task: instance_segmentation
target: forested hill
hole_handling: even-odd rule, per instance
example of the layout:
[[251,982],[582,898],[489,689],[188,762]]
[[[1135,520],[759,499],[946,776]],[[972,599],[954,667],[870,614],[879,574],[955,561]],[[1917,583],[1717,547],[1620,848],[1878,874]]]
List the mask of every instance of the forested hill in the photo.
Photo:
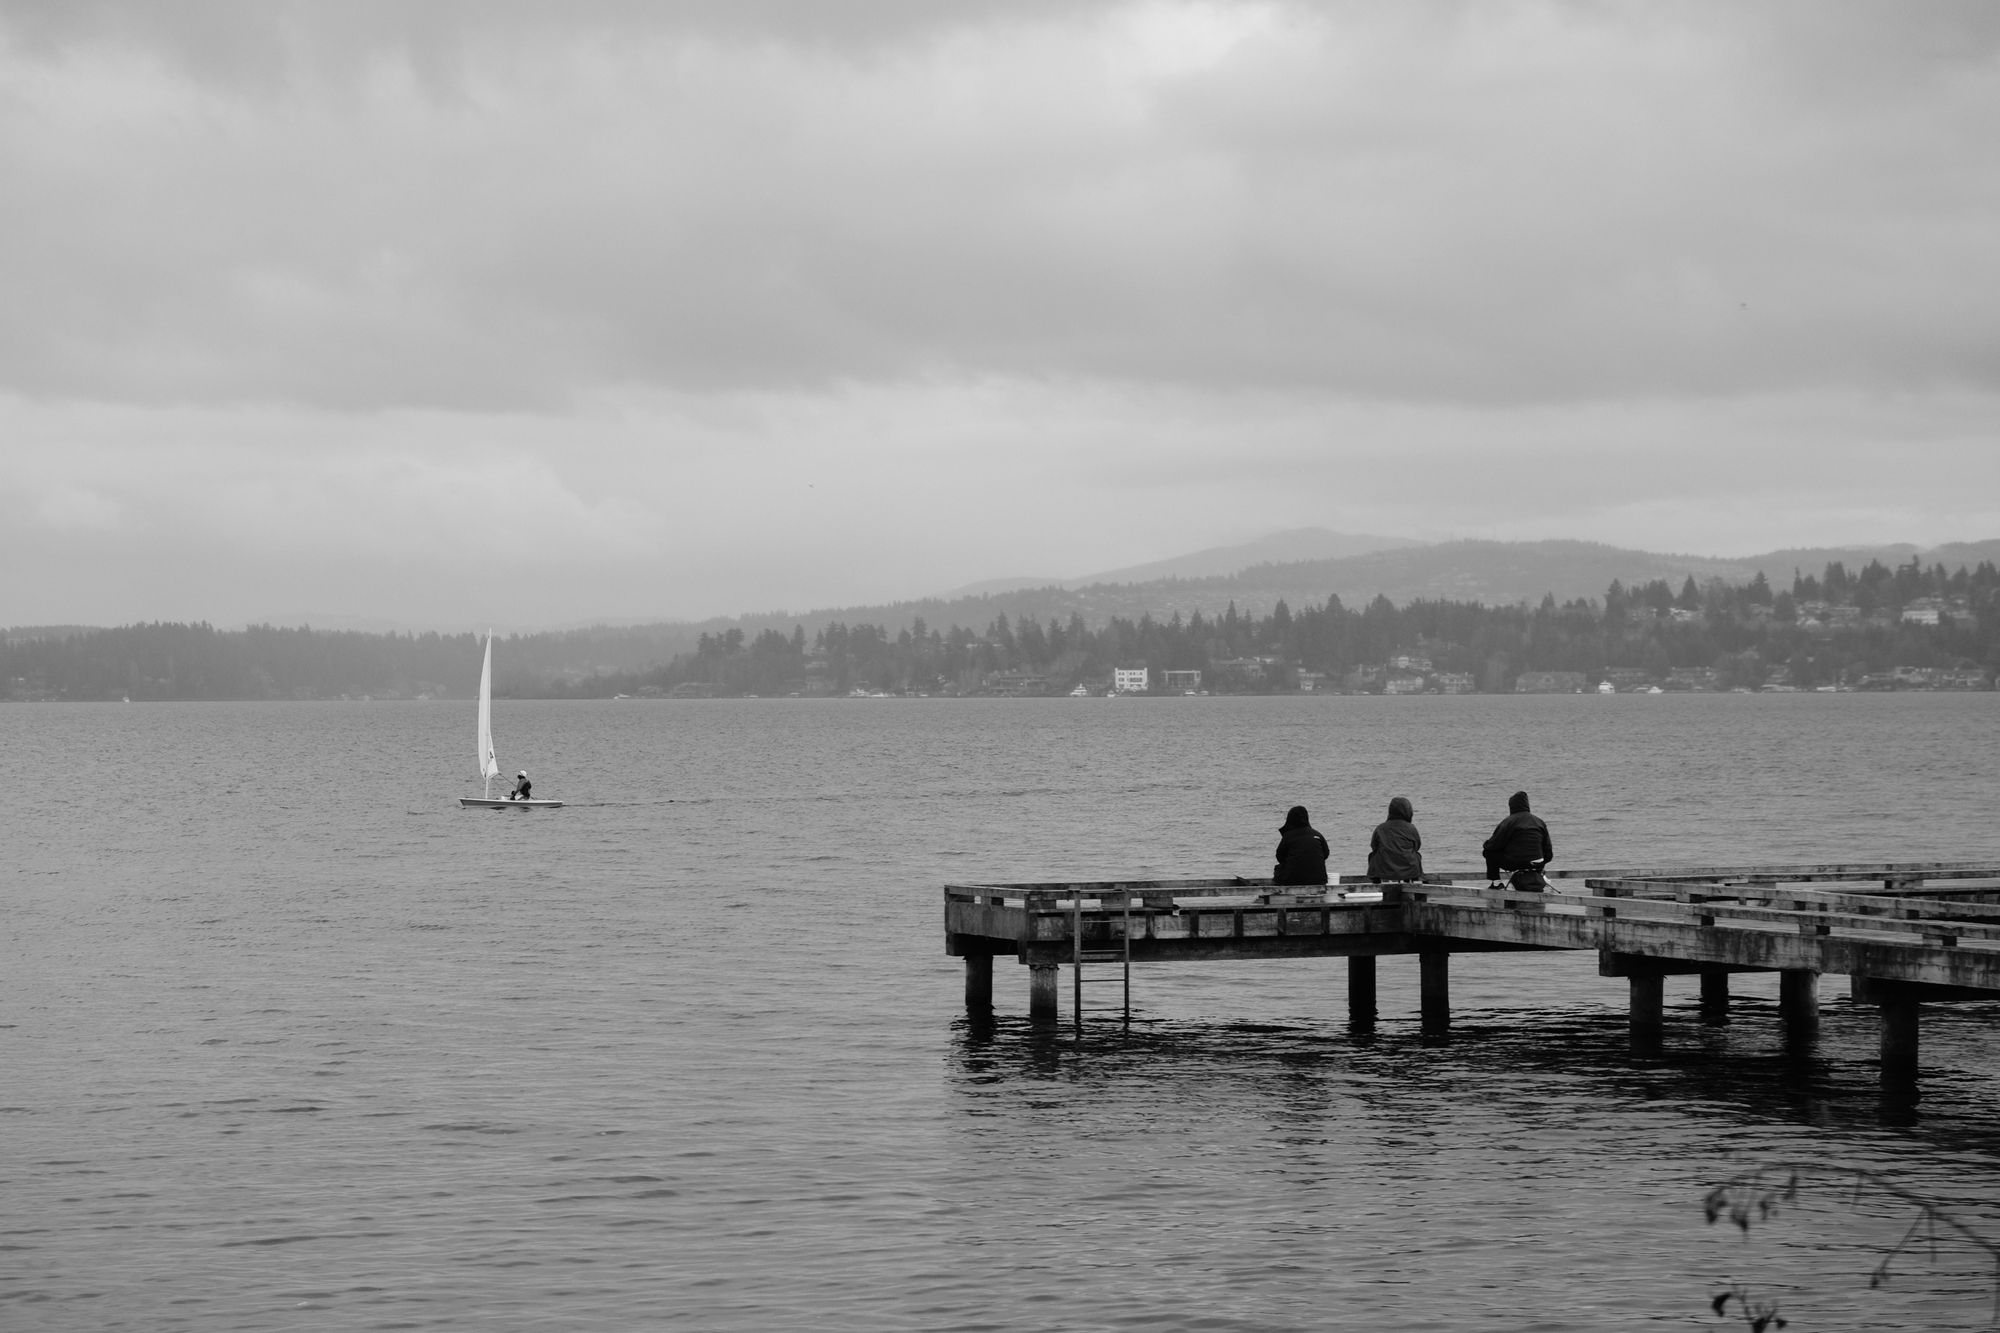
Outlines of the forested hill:
[[[154,623],[109,629],[70,627],[9,630],[0,634],[0,699],[263,699],[471,697],[476,691],[484,638],[473,634],[403,634],[255,626],[221,631],[207,624]],[[542,695],[565,682],[650,669],[692,650],[700,631],[690,626],[666,625],[623,628],[601,628],[496,637],[495,689],[503,695]]]
[[[652,647],[670,650],[655,661],[694,650],[701,636],[740,630],[748,640],[768,630],[789,635],[795,625],[812,637],[833,623],[878,625],[892,636],[920,620],[930,626],[987,627],[1003,614],[1011,621],[1066,622],[1075,615],[1095,629],[1115,618],[1217,616],[1234,604],[1242,614],[1268,614],[1281,599],[1292,606],[1323,603],[1330,594],[1355,607],[1383,595],[1400,605],[1419,599],[1478,602],[1490,606],[1597,597],[1615,580],[1633,588],[1661,579],[1678,588],[1687,578],[1747,585],[1760,571],[1772,587],[1790,587],[1795,571],[1814,574],[1833,562],[1858,571],[1873,562],[1892,569],[1914,560],[1951,569],[2000,562],[2000,539],[1920,550],[1912,546],[1791,549],[1735,559],[1662,554],[1578,541],[1505,542],[1460,541],[1315,560],[1259,563],[1227,575],[1001,589],[891,603],[794,613],[774,612],[688,624],[645,627]],[[634,662],[615,636],[639,631],[590,632],[593,657],[572,664],[582,670],[633,670]]]
[[[609,626],[505,636],[496,647],[496,691],[502,695],[585,695],[706,683],[751,692],[800,684],[805,663],[825,642],[894,642],[906,634],[959,644],[943,656],[916,649],[887,677],[900,689],[923,689],[961,673],[1068,673],[1079,682],[1109,667],[1102,654],[1155,654],[1200,664],[1263,633],[1239,629],[1202,643],[1201,624],[1273,624],[1279,606],[1324,612],[1331,602],[1353,608],[1452,606],[1454,616],[1520,616],[1525,604],[1561,605],[1574,616],[1610,613],[1611,588],[1681,588],[1670,599],[1685,603],[1693,589],[1764,586],[1880,619],[1920,593],[1958,597],[1960,626],[1919,656],[1992,668],[1992,627],[1984,623],[2000,541],[1937,549],[1921,555],[1965,554],[1955,575],[1943,559],[1845,560],[1849,553],[1794,550],[1739,561],[1662,555],[1579,542],[1452,542],[1327,560],[1266,564],[1224,576],[1065,588],[1038,588],[801,614],[779,612],[692,624]],[[262,626],[222,631],[206,624],[136,624],[122,628],[17,628],[0,634],[0,699],[297,699],[469,697],[476,688],[481,641],[472,634],[400,634]],[[1480,657],[1482,681],[1531,668],[1548,655],[1519,646]],[[1078,630],[1090,630],[1090,650],[1077,657],[1031,650],[1043,624],[1082,647]],[[760,643],[770,658],[761,676],[720,672],[721,659]],[[1673,667],[1698,667],[1711,639],[1678,629]],[[1025,649],[988,652],[981,642],[1010,639],[1009,626],[1035,626]],[[1339,652],[1293,662],[1320,672],[1353,667]],[[1418,615],[1405,626],[1412,648],[1428,648],[1430,620]],[[1819,555],[1841,576],[1824,589],[1810,569]],[[1179,635],[1166,647],[1145,638],[1148,623]],[[1284,629],[1259,654],[1291,652]],[[1879,648],[1854,648],[1854,662],[1874,663]],[[1967,639],[1966,613],[1981,621],[1976,642]],[[1771,643],[1729,639],[1735,652]],[[1485,669],[1493,655],[1508,661],[1506,672]],[[1851,621],[1830,613],[1825,626],[1844,629]],[[880,663],[858,680],[876,686]]]
[[691,651],[701,634],[717,635],[739,628],[749,639],[768,629],[788,633],[798,624],[810,637],[832,623],[878,625],[893,635],[920,619],[928,625],[986,626],[1004,614],[1010,621],[1067,622],[1073,614],[1097,628],[1115,617],[1217,616],[1234,604],[1242,614],[1268,614],[1280,599],[1293,606],[1322,603],[1333,594],[1349,605],[1364,605],[1379,594],[1400,605],[1421,599],[1477,602],[1492,606],[1601,597],[1614,579],[1631,588],[1662,579],[1678,588],[1687,578],[1746,585],[1761,572],[1772,587],[1790,587],[1795,571],[1814,575],[1832,562],[1857,571],[1874,562],[1893,569],[1916,559],[1926,567],[1973,568],[1984,562],[2000,563],[2000,539],[1921,550],[1912,546],[1793,549],[1734,559],[1662,554],[1578,541],[1503,542],[1459,541],[1315,560],[1256,564],[1227,575],[1020,588],[795,614],[771,613],[676,627],[685,633],[675,651]]

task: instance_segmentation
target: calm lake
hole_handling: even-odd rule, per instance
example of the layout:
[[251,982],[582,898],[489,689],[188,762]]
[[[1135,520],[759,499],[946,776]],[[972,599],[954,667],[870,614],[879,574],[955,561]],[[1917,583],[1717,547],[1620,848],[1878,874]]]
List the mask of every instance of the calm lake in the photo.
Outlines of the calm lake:
[[1558,866],[2000,858],[2000,694],[1944,695],[497,702],[499,759],[569,807],[538,814],[461,812],[455,798],[478,793],[470,703],[0,706],[11,791],[0,827],[0,1326],[27,1329],[1130,1329],[1134,1330],[1726,1328],[1708,1302],[1733,1282],[1781,1303],[1794,1328],[1983,1328],[1995,1315],[1992,1260],[1958,1246],[1906,1255],[1875,1289],[1867,1275],[1913,1219],[1908,1208],[1815,1185],[1748,1235],[1702,1220],[1704,1191],[1744,1165],[1785,1159],[1882,1169],[2000,1239],[2000,1004],[1927,1008],[1920,1099],[1885,1099],[1876,1087],[1874,1014],[1828,977],[1818,1045],[1786,1053],[1775,1017],[1776,978],[1738,978],[1731,1024],[1700,1025],[1693,979],[1670,979],[1665,1053],[1629,1052],[1623,982],[1597,977],[1595,955],[1467,955],[1453,962],[1450,1041],[1421,1038],[1414,958],[1383,959],[1376,1033],[1349,1032],[1340,961],[1139,968],[1134,1029],[1029,1030],[1024,967],[996,965],[996,1023],[967,1023],[959,962],[943,957],[940,886],[954,880],[1266,874],[1286,806],[1302,801],[1352,874],[1392,794],[1413,799],[1431,869],[1466,869],[1518,786],[1552,826]]

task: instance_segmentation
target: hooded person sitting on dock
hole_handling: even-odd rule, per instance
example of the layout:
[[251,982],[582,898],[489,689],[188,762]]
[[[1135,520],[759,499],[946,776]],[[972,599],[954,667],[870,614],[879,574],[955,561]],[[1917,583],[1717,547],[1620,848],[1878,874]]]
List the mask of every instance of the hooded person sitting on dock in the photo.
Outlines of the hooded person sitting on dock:
[[1398,796],[1389,801],[1387,821],[1377,826],[1372,834],[1367,869],[1372,882],[1413,882],[1422,880],[1421,836],[1413,824],[1414,810],[1409,798]]
[[[1496,826],[1493,834],[1483,845],[1487,876],[1493,887],[1499,887],[1502,873],[1538,868],[1553,860],[1552,840],[1545,822],[1530,812],[1529,798],[1525,791],[1518,791],[1509,798],[1509,815]],[[1526,877],[1529,882],[1516,882],[1515,887],[1525,891],[1546,889],[1546,882],[1538,874]]]
[[1281,840],[1276,850],[1272,884],[1279,886],[1328,884],[1326,865],[1331,851],[1324,837],[1311,827],[1307,808],[1299,804],[1290,808],[1281,831]]

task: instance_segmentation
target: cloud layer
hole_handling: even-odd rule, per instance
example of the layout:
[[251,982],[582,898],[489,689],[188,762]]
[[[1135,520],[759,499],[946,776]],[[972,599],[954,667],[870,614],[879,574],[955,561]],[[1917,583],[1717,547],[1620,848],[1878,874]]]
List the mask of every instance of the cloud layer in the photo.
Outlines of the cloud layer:
[[[435,618],[475,595],[468,522],[550,573],[515,585],[513,620],[718,610],[888,595],[1025,569],[1069,573],[1304,521],[1430,535],[1612,535],[1647,544],[1747,551],[1794,540],[1947,539],[2000,532],[1994,441],[2000,276],[2000,16],[1989,5],[1264,4],[439,4],[0,4],[0,282],[3,546],[0,621],[256,612],[294,607]],[[407,562],[430,562],[436,595],[416,597]],[[162,587],[119,581],[135,559]]]

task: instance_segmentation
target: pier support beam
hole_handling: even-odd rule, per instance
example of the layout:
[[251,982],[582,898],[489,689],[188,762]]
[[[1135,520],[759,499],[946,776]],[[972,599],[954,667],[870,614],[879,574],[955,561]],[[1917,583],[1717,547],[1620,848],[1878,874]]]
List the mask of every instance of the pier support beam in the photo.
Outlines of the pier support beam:
[[1058,966],[1052,965],[1030,965],[1029,1013],[1031,1022],[1052,1024],[1056,1021],[1058,1004]]
[[1420,965],[1420,987],[1422,1026],[1427,1030],[1440,1031],[1448,1029],[1450,1022],[1449,981],[1449,951],[1423,951],[1419,953]]
[[1349,958],[1348,983],[1349,1021],[1356,1024],[1373,1024],[1377,1017],[1377,958],[1372,955],[1359,955]]
[[990,1012],[993,1006],[993,955],[985,953],[965,955],[965,1004],[969,1014],[979,1015]]
[[1726,968],[1719,966],[1703,966],[1700,973],[1700,995],[1702,1018],[1705,1023],[1716,1024],[1727,1022],[1730,999],[1729,973]]
[[1881,1034],[1880,1040],[1881,1080],[1885,1085],[1907,1085],[1915,1080],[1918,1068],[1920,1003],[1913,993],[1889,986],[1880,986]]
[[1785,1023],[1787,1040],[1795,1041],[1809,1039],[1817,1035],[1819,1022],[1818,995],[1819,974],[1815,971],[1800,969],[1781,970],[1779,1002],[1781,1020]]
[[1632,972],[1628,977],[1630,1038],[1635,1047],[1646,1049],[1658,1048],[1663,1038],[1664,978],[1662,971],[1650,970]]

